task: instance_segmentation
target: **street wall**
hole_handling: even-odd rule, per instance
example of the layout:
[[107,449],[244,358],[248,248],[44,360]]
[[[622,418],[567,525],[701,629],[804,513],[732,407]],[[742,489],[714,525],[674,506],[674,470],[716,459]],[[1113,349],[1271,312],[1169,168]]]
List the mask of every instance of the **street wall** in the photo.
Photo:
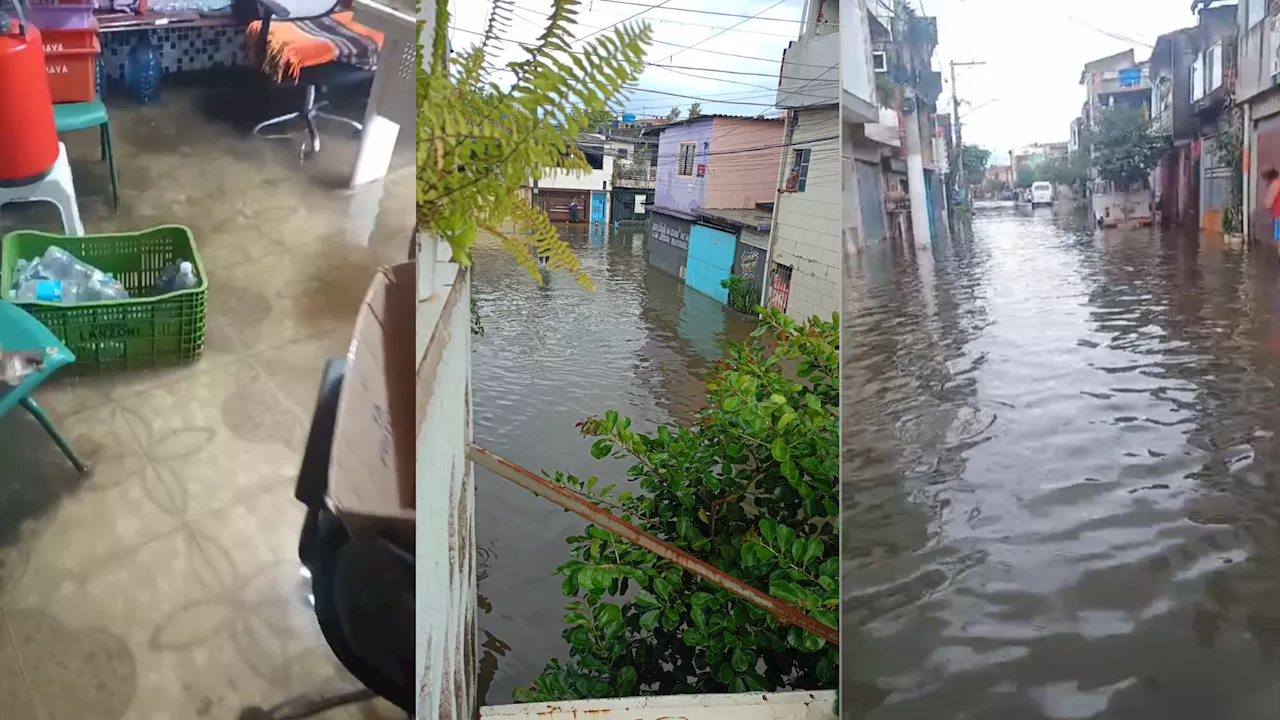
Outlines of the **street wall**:
[[688,255],[689,241],[692,222],[657,212],[650,213],[647,246],[649,264],[683,280]]
[[[840,307],[841,237],[841,166],[839,109],[835,106],[797,111],[798,121],[791,140],[792,148],[809,147],[813,149],[806,191],[779,194],[771,262],[792,267],[791,285],[786,313],[798,319],[816,315],[828,317]],[[812,143],[813,139],[837,136],[833,139]]]

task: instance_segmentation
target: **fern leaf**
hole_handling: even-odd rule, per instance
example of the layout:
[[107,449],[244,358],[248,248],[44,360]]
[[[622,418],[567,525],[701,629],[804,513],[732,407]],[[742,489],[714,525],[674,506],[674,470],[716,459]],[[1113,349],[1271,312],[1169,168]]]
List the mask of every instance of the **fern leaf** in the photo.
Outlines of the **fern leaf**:
[[[530,206],[519,188],[551,168],[585,172],[590,167],[574,143],[579,133],[588,127],[590,117],[625,97],[625,88],[639,76],[651,31],[644,23],[616,28],[576,51],[571,48],[579,0],[555,0],[538,43],[520,60],[507,64],[515,79],[504,91],[486,78],[495,70],[488,57],[497,49],[513,7],[511,0],[496,0],[487,22],[485,41],[453,57],[449,72],[442,71],[448,0],[436,0],[436,29],[432,50],[432,73],[418,67],[417,221],[420,229],[437,232],[451,246],[459,263],[468,264],[478,228],[494,231],[520,264],[539,282],[538,257],[546,257],[549,268],[568,273],[586,287],[594,287],[575,256],[542,212]],[[512,234],[497,231],[509,221],[518,229]]]

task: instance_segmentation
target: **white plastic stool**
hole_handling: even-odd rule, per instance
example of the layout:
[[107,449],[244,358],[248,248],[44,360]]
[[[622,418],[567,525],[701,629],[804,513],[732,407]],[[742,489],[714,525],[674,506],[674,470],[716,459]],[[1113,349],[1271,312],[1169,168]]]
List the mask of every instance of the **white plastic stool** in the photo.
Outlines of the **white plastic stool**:
[[5,204],[16,202],[45,201],[57,205],[62,218],[64,234],[71,236],[83,236],[85,232],[78,208],[71,170],[65,145],[59,141],[59,154],[52,169],[44,179],[34,184],[16,187],[0,187],[0,211]]

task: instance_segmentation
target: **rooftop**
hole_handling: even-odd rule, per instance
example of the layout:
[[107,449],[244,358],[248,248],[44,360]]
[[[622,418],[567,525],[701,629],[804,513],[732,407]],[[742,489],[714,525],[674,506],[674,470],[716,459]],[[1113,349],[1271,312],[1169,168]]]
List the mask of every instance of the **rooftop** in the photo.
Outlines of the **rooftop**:
[[645,130],[646,133],[655,133],[672,127],[706,119],[712,119],[719,118],[741,120],[764,122],[783,122],[783,117],[769,118],[765,118],[757,116],[722,114],[702,114],[692,118],[684,118]]
[[767,232],[771,229],[772,211],[757,207],[755,208],[701,208],[696,212],[701,216],[737,228],[747,227],[762,232]]

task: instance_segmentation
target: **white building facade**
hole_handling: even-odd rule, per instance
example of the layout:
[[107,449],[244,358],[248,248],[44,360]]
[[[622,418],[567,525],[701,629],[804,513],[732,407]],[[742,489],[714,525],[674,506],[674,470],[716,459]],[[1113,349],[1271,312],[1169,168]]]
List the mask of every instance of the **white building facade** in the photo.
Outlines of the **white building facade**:
[[[770,269],[765,289],[767,305],[784,309],[787,314],[800,320],[814,315],[828,318],[841,307],[842,217],[850,217],[842,193],[852,166],[843,156],[841,141],[842,112],[851,112],[857,116],[878,115],[871,99],[875,93],[865,28],[861,26],[863,42],[849,46],[842,17],[866,15],[864,0],[807,0],[800,35],[785,51],[777,103],[787,114],[777,196],[771,230]],[[829,75],[814,75],[812,67],[843,66],[843,71]],[[786,78],[807,78],[803,85]]]

